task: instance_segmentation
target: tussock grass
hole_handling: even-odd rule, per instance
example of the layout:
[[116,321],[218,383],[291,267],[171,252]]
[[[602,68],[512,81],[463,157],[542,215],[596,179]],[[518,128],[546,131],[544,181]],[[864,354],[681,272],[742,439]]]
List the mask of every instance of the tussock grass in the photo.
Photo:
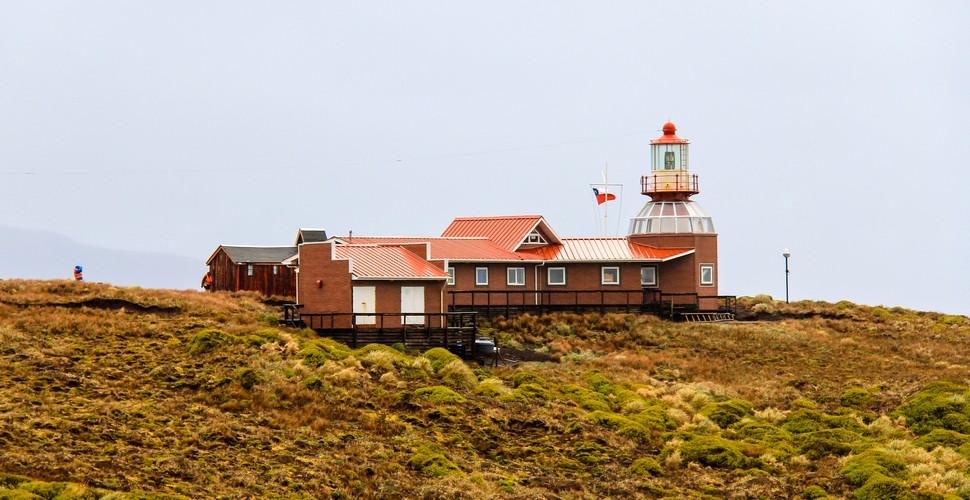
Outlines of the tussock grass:
[[383,345],[352,349],[308,331],[275,326],[276,310],[257,295],[140,290],[84,282],[0,281],[0,497],[153,498],[376,498],[380,497],[743,498],[847,497],[882,493],[970,496],[966,472],[970,466],[969,322],[965,317],[892,308],[806,302],[784,304],[765,296],[741,300],[743,313],[757,321],[732,324],[674,324],[650,317],[609,314],[529,316],[482,325],[506,344],[541,349],[560,361],[497,367],[471,366],[443,349],[414,354]]

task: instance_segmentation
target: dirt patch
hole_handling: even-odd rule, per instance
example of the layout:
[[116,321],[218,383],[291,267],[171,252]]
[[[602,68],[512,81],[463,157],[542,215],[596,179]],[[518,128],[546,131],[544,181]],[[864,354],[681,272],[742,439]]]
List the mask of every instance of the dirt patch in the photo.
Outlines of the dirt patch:
[[156,306],[152,305],[148,306],[121,299],[97,298],[92,298],[80,301],[59,303],[53,302],[31,303],[15,303],[11,304],[22,308],[39,307],[60,307],[73,309],[86,307],[95,309],[118,310],[124,309],[129,312],[151,314],[173,315],[181,312],[181,308],[174,306]]

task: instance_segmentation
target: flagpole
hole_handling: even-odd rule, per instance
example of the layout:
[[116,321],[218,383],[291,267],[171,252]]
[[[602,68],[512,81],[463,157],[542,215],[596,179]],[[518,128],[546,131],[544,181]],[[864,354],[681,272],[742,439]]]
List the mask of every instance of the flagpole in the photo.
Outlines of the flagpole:
[[[609,198],[608,168],[608,163],[604,162],[604,191],[607,201]],[[605,202],[604,212],[603,235],[604,237],[608,236],[608,208],[609,204]]]

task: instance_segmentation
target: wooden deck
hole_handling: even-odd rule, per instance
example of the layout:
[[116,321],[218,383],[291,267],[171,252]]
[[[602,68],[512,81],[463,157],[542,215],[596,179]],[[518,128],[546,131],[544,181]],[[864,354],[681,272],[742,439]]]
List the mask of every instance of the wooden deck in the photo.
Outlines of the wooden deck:
[[[490,318],[502,316],[507,318],[526,314],[539,315],[559,312],[583,314],[591,312],[602,313],[651,314],[673,320],[688,320],[687,314],[720,314],[722,319],[736,315],[736,296],[722,296],[702,297],[695,293],[664,293],[654,289],[637,290],[521,291],[449,291],[448,308],[454,312],[476,312],[483,317]],[[699,316],[690,316],[694,319]]]
[[385,344],[389,345],[399,343],[406,347],[424,350],[436,347],[443,347],[463,357],[471,357],[477,334],[477,314],[473,312],[457,312],[453,313],[426,313],[420,314],[382,313],[366,314],[344,313],[299,313],[298,318],[300,325],[310,328],[319,334],[344,343],[353,348],[373,343]]

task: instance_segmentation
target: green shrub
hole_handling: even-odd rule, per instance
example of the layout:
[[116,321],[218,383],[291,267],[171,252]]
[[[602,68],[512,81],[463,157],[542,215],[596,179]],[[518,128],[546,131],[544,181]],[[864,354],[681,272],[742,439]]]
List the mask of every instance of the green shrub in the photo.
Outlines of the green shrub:
[[785,430],[769,423],[757,420],[749,420],[739,425],[735,428],[735,432],[741,437],[768,443],[786,443],[791,442],[792,434]]
[[917,497],[911,493],[901,481],[876,473],[860,488],[855,491],[854,495],[857,500],[886,500],[890,499],[899,500],[916,499]]
[[350,356],[353,352],[346,345],[329,338],[323,338],[307,341],[298,354],[303,359],[305,363],[311,366],[320,366],[329,361],[337,361],[342,360]]
[[595,411],[586,415],[585,418],[600,426],[613,430],[617,430],[622,426],[635,423],[635,422],[621,415],[606,411]]
[[497,398],[510,393],[511,391],[501,380],[492,378],[490,379],[485,379],[473,389],[473,393],[477,395],[493,398]]
[[53,499],[58,497],[64,491],[68,483],[57,482],[30,481],[19,485],[19,489],[30,493],[44,499]]
[[653,400],[648,403],[647,408],[630,417],[634,421],[647,428],[660,431],[668,430],[674,427],[674,423],[670,420],[668,410],[666,406],[662,401],[657,400]]
[[218,329],[205,329],[192,336],[188,343],[188,350],[189,354],[203,354],[210,353],[224,346],[232,345],[237,342],[237,338]]
[[241,339],[243,343],[249,346],[258,348],[267,343],[280,343],[282,340],[282,333],[276,330],[270,329],[263,329],[246,336]]
[[500,399],[507,401],[517,401],[521,402],[538,401],[546,401],[554,399],[553,393],[549,390],[539,385],[526,383],[515,389],[509,394],[500,397]]
[[827,415],[812,409],[803,408],[793,412],[781,421],[781,427],[792,434],[798,434],[818,431],[828,429],[842,428],[860,434],[865,431],[864,427],[853,417],[846,415]]
[[930,432],[914,440],[913,445],[926,449],[927,451],[931,451],[935,448],[941,446],[953,449],[957,449],[961,446],[970,442],[970,435],[965,434],[955,431],[943,429],[935,429]]
[[400,350],[394,348],[394,347],[382,344],[368,344],[354,351],[353,354],[359,359],[363,359],[371,353],[376,352],[384,353],[388,355],[397,363],[401,363],[406,362],[409,358]]
[[0,473],[0,487],[13,489],[18,487],[19,484],[31,481],[28,477],[11,474],[4,473]]
[[430,378],[430,374],[434,371],[429,360],[427,358],[420,357],[412,359],[410,362],[399,365],[398,369],[402,377],[406,380],[425,380]]
[[646,457],[635,460],[629,469],[632,474],[638,476],[661,476],[663,473],[663,469],[655,459],[649,457]]
[[591,411],[610,411],[611,407],[606,396],[597,392],[572,384],[567,384],[559,387],[560,393],[576,403],[582,408]]
[[724,430],[733,424],[739,421],[744,417],[753,415],[753,406],[750,402],[736,399],[726,401],[710,403],[703,406],[698,413],[707,417]]
[[848,408],[861,409],[868,407],[873,402],[873,396],[869,391],[859,388],[852,388],[843,392],[840,397],[840,404],[843,406]]
[[901,479],[905,477],[906,469],[906,464],[894,457],[883,451],[873,449],[851,457],[840,471],[840,475],[853,485],[860,486],[867,483],[874,475],[879,474],[885,477]]
[[572,458],[585,465],[595,465],[605,459],[610,458],[610,453],[608,449],[596,443],[590,442],[578,442],[574,447]]
[[458,466],[444,450],[436,444],[430,443],[426,443],[420,445],[412,454],[408,461],[408,465],[413,469],[423,473],[425,476],[434,478],[446,476],[463,476],[464,474]]
[[517,389],[520,385],[527,384],[534,384],[545,388],[549,388],[549,383],[539,375],[532,372],[520,371],[515,373],[512,378],[512,387]]
[[443,386],[432,386],[417,389],[414,393],[414,396],[421,398],[433,403],[463,403],[467,401],[464,397],[456,393],[452,390]]
[[617,389],[615,384],[599,372],[595,370],[591,370],[583,374],[584,379],[588,382],[593,391],[606,395],[615,394]]
[[817,485],[811,485],[804,489],[801,497],[806,499],[811,500],[827,497],[828,495],[826,491],[821,487]]
[[705,436],[701,435],[685,442],[680,447],[681,455],[684,461],[696,463],[712,467],[726,469],[737,469],[744,468],[747,459],[738,448],[736,443],[717,436]]
[[830,455],[835,456],[845,456],[852,452],[854,448],[864,442],[864,438],[860,434],[839,428],[827,429],[796,435],[794,439],[800,453],[811,459],[816,460]]
[[429,350],[422,354],[421,356],[429,360],[434,371],[436,373],[443,368],[443,367],[456,360],[460,360],[460,358],[446,349],[445,348],[437,347]]
[[[894,414],[904,416],[910,429],[917,434],[925,434],[937,428],[947,428],[946,417],[951,414],[961,414],[966,415],[968,411],[968,392],[966,387],[950,382],[942,381],[931,384],[921,391],[915,394],[899,407]],[[953,416],[949,420],[950,425],[959,424]]]
[[248,390],[263,382],[263,377],[255,370],[251,368],[244,368],[237,372],[234,377],[244,388]]

